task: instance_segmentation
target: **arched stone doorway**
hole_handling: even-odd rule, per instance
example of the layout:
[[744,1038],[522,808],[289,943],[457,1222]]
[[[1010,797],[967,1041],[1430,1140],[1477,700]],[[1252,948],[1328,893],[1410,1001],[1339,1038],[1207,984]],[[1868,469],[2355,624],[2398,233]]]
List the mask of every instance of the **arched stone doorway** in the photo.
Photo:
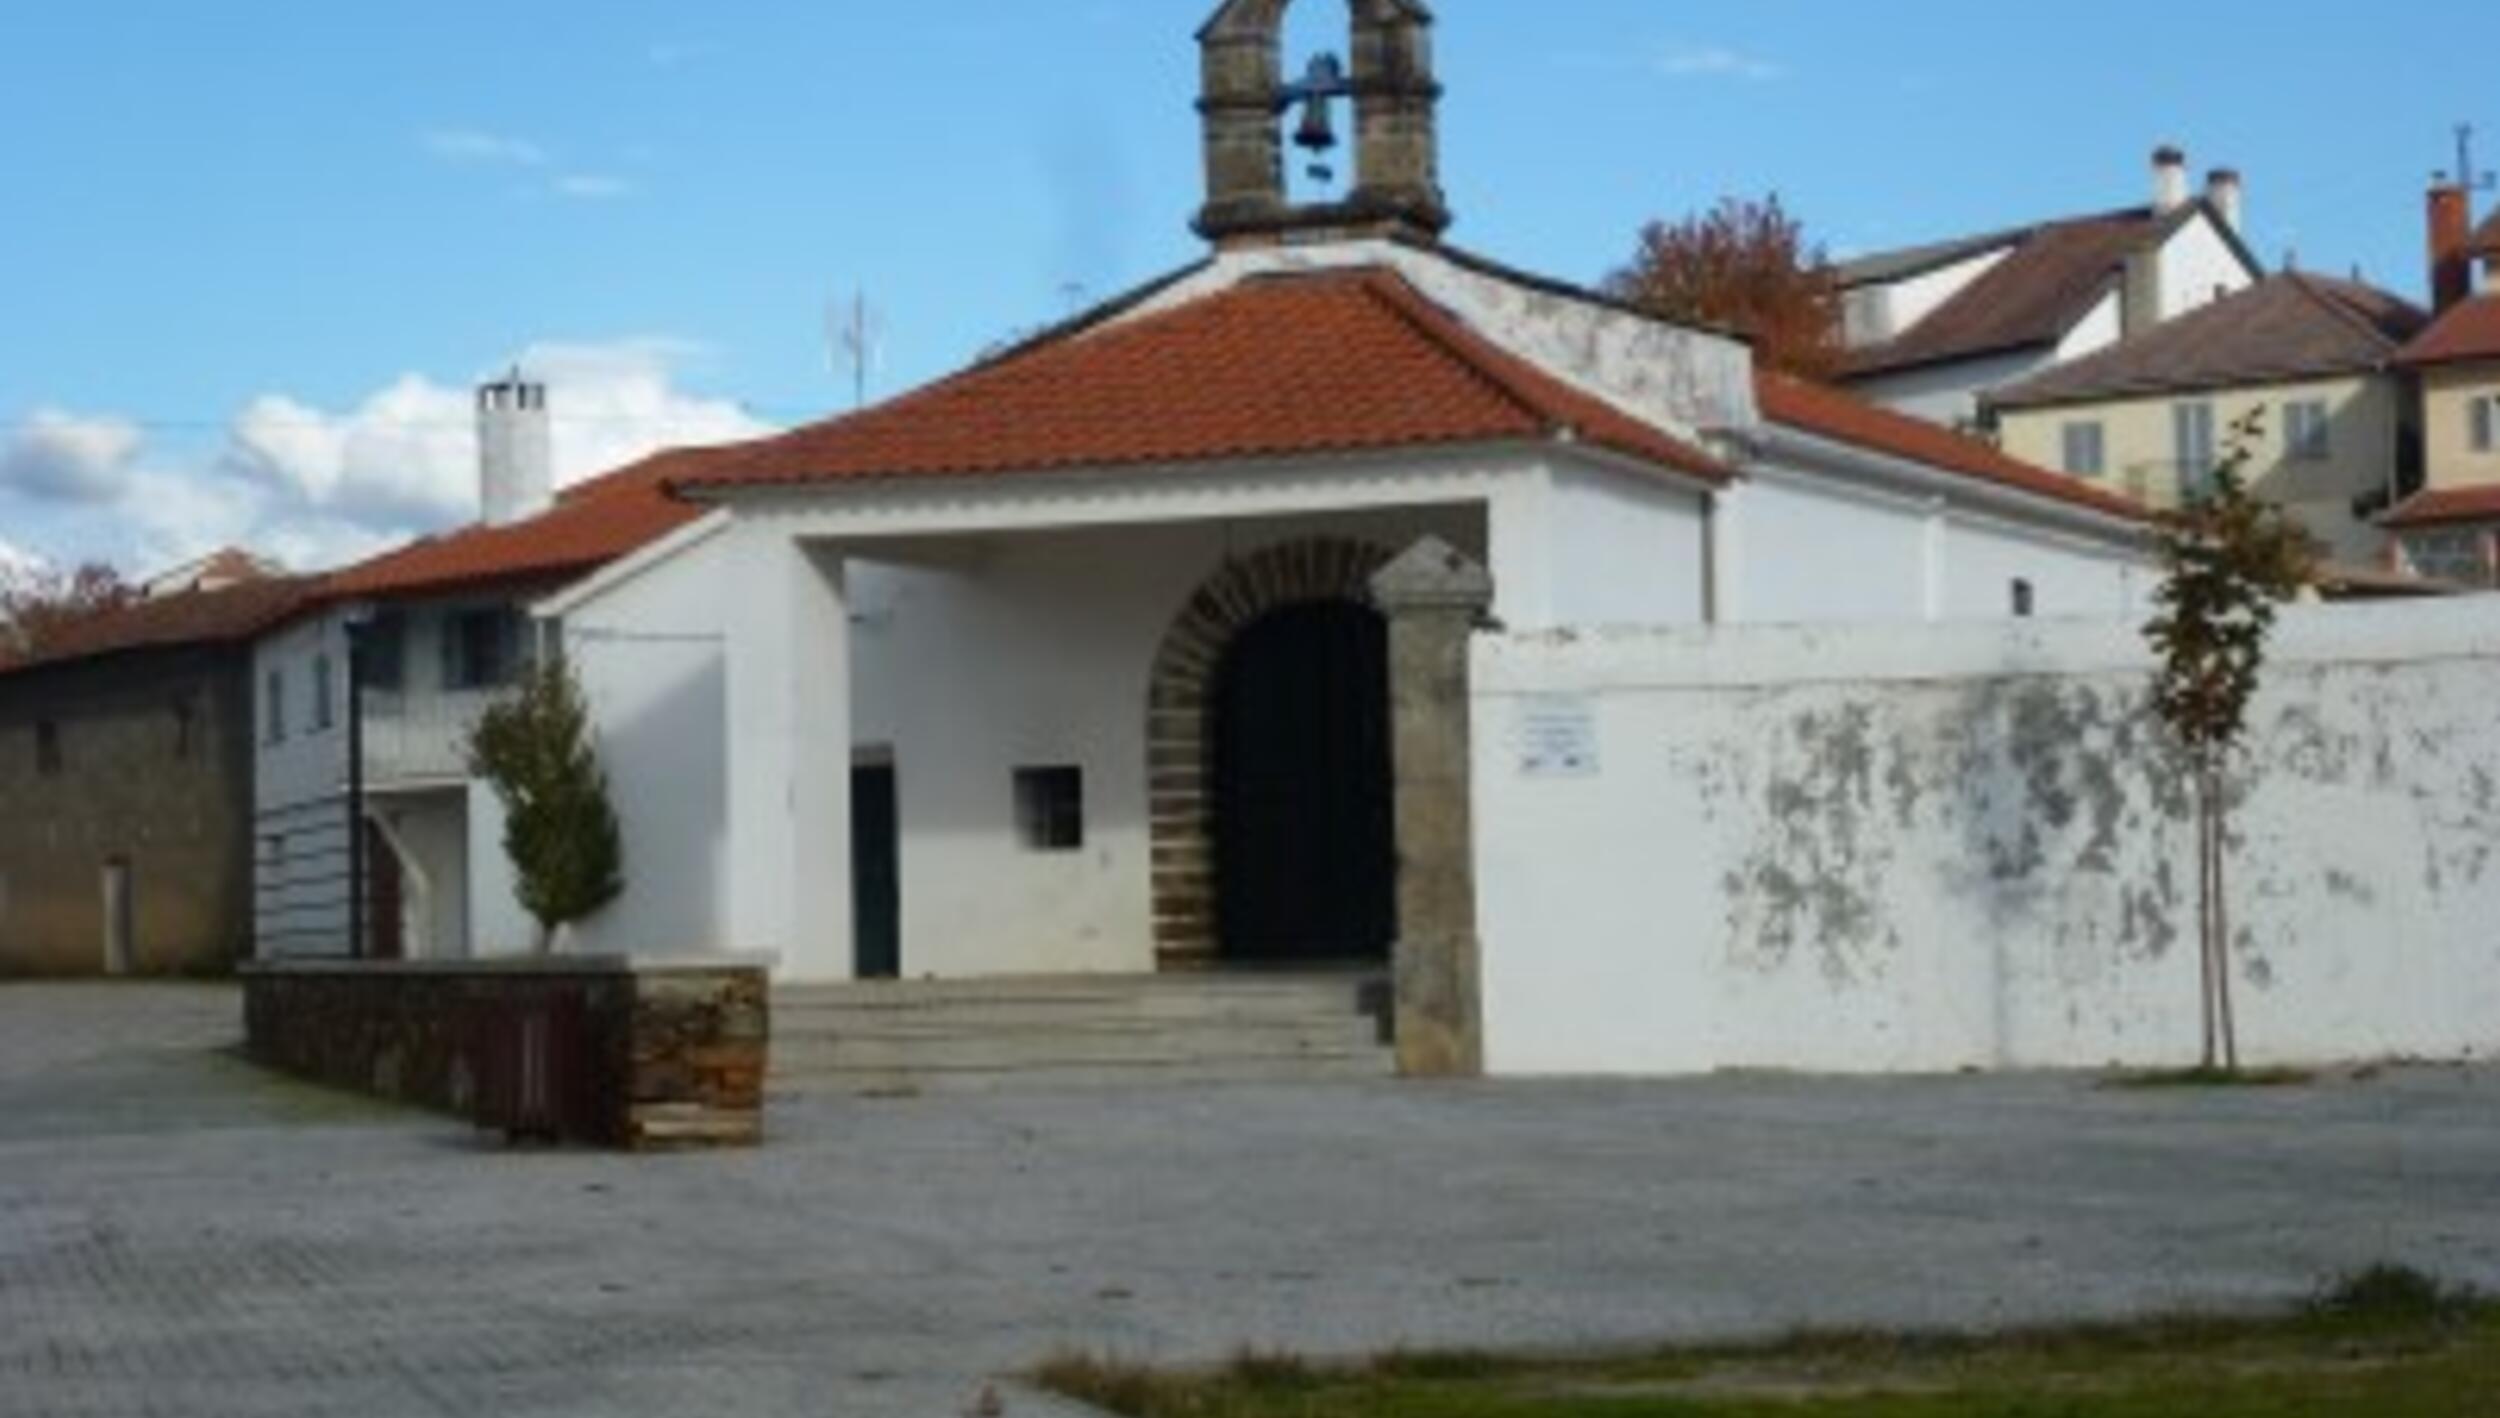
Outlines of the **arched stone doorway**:
[[1216,676],[1210,714],[1218,960],[1229,966],[1256,967],[1385,960],[1395,933],[1395,829],[1390,790],[1386,627],[1377,611],[1351,600],[1326,600],[1280,608],[1243,628],[1228,646]]
[[[1268,958],[1278,963],[1344,951],[1348,941],[1378,940],[1362,954],[1384,954],[1394,929],[1392,845],[1372,862],[1364,845],[1376,834],[1393,844],[1388,825],[1385,651],[1377,651],[1380,619],[1368,606],[1368,581],[1390,558],[1378,547],[1348,539],[1316,538],[1284,543],[1229,562],[1194,594],[1165,637],[1150,677],[1148,733],[1154,924],[1159,965],[1168,971],[1209,968],[1226,962],[1226,929],[1285,933],[1265,941]],[[1260,761],[1288,752],[1294,730],[1275,723],[1218,738],[1229,688],[1237,725],[1265,693],[1285,696],[1307,739],[1314,718],[1365,694],[1345,687],[1348,678],[1369,685],[1368,703],[1350,713],[1378,715],[1377,785],[1368,766],[1353,768],[1378,795],[1376,822],[1350,793],[1317,783],[1317,762],[1252,785]],[[1344,918],[1315,936],[1290,929],[1290,907],[1263,923],[1224,911],[1224,867],[1255,873],[1247,889],[1274,894],[1279,888],[1259,884],[1309,866],[1310,844],[1276,843],[1258,823],[1288,820],[1294,804],[1344,815],[1326,837],[1354,855],[1342,866],[1318,869],[1323,877],[1354,884],[1358,894],[1334,907]],[[1316,760],[1358,765],[1373,764],[1359,723],[1312,748]],[[1247,789],[1250,835],[1219,846],[1218,791],[1238,798]],[[1219,783],[1219,750],[1249,758],[1228,767]],[[1258,962],[1258,941],[1237,936],[1234,942]],[[1305,922],[1325,919],[1306,903]]]

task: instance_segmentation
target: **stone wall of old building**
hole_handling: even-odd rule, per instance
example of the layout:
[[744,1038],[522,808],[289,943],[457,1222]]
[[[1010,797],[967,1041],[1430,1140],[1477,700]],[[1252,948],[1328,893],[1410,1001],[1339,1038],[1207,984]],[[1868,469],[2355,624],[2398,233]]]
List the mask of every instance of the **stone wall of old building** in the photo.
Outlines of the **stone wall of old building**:
[[[222,972],[250,954],[252,729],[245,652],[236,648],[193,646],[127,653],[0,676],[0,975],[197,974]],[[131,924],[127,959],[109,958],[107,876],[116,863],[126,868]]]
[[769,985],[763,964],[727,959],[674,962],[588,957],[480,962],[390,963],[294,961],[253,964],[244,970],[247,1049],[256,1062],[317,1081],[456,1115],[509,1132],[637,1150],[752,1145],[760,1140],[769,1033]]

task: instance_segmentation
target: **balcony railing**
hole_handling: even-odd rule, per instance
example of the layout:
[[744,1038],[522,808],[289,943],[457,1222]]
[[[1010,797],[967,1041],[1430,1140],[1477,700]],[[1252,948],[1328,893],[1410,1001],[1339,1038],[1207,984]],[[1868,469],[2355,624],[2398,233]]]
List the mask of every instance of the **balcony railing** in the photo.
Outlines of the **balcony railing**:
[[496,695],[492,690],[412,693],[368,689],[363,696],[365,777],[370,786],[462,780],[468,777],[465,743],[471,728]]

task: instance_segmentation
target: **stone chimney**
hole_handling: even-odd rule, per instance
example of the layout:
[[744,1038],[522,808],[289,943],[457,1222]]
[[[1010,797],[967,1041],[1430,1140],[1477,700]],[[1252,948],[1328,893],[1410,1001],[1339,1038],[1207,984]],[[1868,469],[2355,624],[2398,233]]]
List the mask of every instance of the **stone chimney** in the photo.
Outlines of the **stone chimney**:
[[2235,234],[2242,233],[2245,216],[2245,184],[2243,176],[2236,168],[2222,167],[2212,170],[2208,176],[2205,195],[2207,201],[2227,228]]
[[1199,33],[1202,61],[1202,118],[1207,199],[1194,226],[1220,248],[1361,235],[1400,234],[1430,241],[1451,225],[1438,177],[1437,105],[1442,91],[1434,76],[1430,31],[1434,17],[1423,0],[1351,0],[1350,73],[1335,97],[1350,97],[1354,108],[1355,183],[1342,201],[1295,205],[1289,197],[1285,173],[1284,121],[1297,98],[1285,81],[1282,24],[1291,0],[1226,0]]
[[2152,209],[2156,215],[2169,215],[2185,205],[2189,198],[2189,185],[2186,153],[2174,145],[2165,145],[2154,152],[2152,159],[2153,181]]
[[2465,188],[2448,182],[2434,185],[2428,194],[2428,249],[2433,313],[2443,313],[2473,295],[2475,283],[2470,245],[2472,235],[2470,197]]
[[477,397],[480,456],[480,495],[482,520],[489,526],[507,525],[538,514],[553,504],[553,485],[551,433],[546,385],[524,380],[516,369],[507,378],[481,385]]

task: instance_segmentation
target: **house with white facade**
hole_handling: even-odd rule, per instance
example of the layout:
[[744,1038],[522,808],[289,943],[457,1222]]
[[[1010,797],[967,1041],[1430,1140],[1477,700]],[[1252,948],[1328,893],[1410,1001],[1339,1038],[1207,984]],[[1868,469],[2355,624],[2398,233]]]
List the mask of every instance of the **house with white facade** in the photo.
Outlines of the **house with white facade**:
[[2201,194],[2191,193],[2185,153],[2167,145],[2153,156],[2153,195],[2148,205],[2039,222],[1855,258],[1840,265],[1846,387],[1877,403],[1946,425],[1974,427],[1985,395],[2065,363],[2095,354],[2257,282],[2265,270],[2244,239],[2245,182],[2234,169],[2214,170]]
[[[501,844],[502,809],[490,789],[470,776],[464,742],[479,713],[542,653],[528,609],[537,600],[694,520],[700,514],[661,491],[684,455],[662,455],[557,493],[552,484],[548,390],[515,375],[478,391],[481,521],[326,576],[298,608],[254,644],[256,894],[259,953],[445,959],[526,952],[536,930],[516,901]],[[351,920],[351,879],[364,880],[362,920]],[[348,830],[361,805],[361,830]]]

